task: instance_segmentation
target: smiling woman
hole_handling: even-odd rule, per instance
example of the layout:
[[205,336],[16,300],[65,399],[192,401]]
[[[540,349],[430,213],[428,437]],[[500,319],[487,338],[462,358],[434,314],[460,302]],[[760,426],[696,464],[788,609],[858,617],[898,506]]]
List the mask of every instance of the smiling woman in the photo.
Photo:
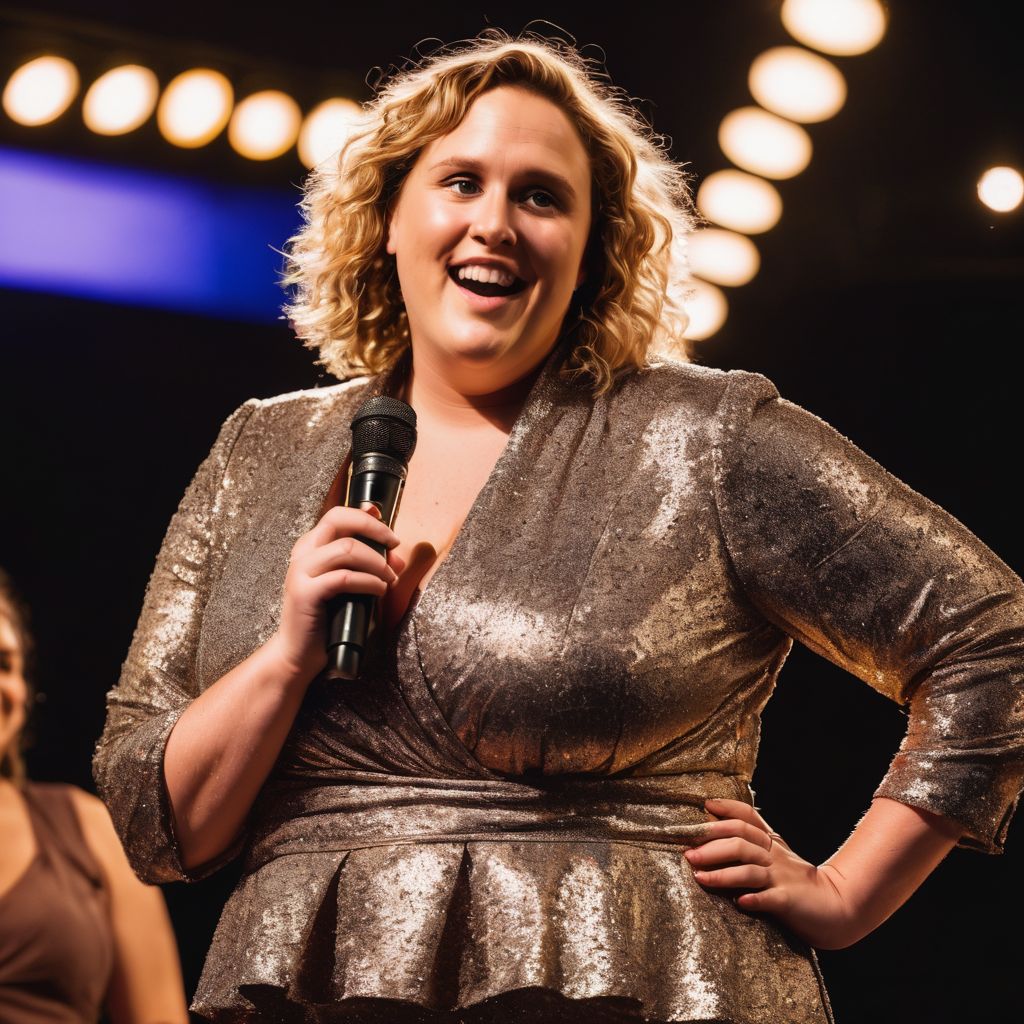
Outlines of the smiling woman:
[[[651,348],[685,359],[685,240],[692,224],[692,206],[684,172],[620,90],[608,84],[601,68],[568,45],[528,34],[515,41],[496,28],[469,42],[440,49],[422,69],[413,66],[383,83],[363,122],[336,157],[313,169],[302,204],[307,224],[292,240],[286,284],[296,287],[293,301],[285,307],[300,337],[319,352],[323,364],[341,378],[390,368],[412,340],[407,292],[419,279],[404,280],[399,263],[412,260],[387,241],[397,207],[411,207],[432,217],[417,224],[424,259],[428,244],[435,274],[476,259],[512,273],[526,282],[526,314],[531,335],[558,320],[578,341],[563,375],[589,380],[595,394],[608,390],[615,378],[643,365]],[[564,277],[550,277],[551,261],[563,263]],[[455,251],[451,231],[466,230]],[[431,195],[445,203],[426,204]]]
[[[396,73],[367,107],[365,127],[307,183],[305,228],[291,241],[292,322],[342,384],[245,403],[229,417],[168,527],[95,759],[96,776],[137,871],[151,881],[201,878],[244,851],[244,871],[219,923],[192,1008],[214,1021],[530,1024],[592,1024],[607,1021],[827,1024],[832,1018],[813,948],[848,946],[886,920],[953,846],[1000,853],[1024,776],[1020,691],[1024,653],[1024,584],[971,533],[753,372],[721,372],[655,354],[680,342],[690,204],[683,176],[627,102],[571,46],[491,31]],[[911,710],[908,736],[849,841],[821,866],[803,860],[753,807],[760,715],[795,638]],[[376,508],[343,508],[351,420],[368,396],[403,397],[416,411],[419,431],[397,523],[382,523]],[[356,682],[325,678],[325,606],[340,593],[374,594],[384,605]]]
[[33,645],[26,612],[6,574],[0,568],[0,837],[0,1019],[6,1024],[43,1024],[55,1021],[96,1021],[104,1008],[112,1024],[142,1024],[184,1022],[187,1016],[175,942],[159,890],[142,884],[131,871],[102,802],[74,786],[34,782],[26,778],[20,750],[31,691],[27,681]]
[[450,364],[466,366],[455,380],[462,394],[487,394],[533,370],[556,342],[573,293],[585,280],[585,250],[591,227],[590,159],[577,130],[564,112],[549,100],[519,86],[500,86],[479,96],[457,128],[424,148],[389,209],[386,251],[395,256],[411,335],[417,342],[413,372],[427,364],[437,373]]

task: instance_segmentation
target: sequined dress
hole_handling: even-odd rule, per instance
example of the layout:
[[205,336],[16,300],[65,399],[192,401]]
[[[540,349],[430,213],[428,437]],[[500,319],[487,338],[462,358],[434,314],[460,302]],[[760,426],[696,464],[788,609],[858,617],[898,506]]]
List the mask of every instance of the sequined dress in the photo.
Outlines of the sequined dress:
[[161,774],[166,737],[189,702],[273,635],[290,548],[312,526],[349,447],[351,417],[367,396],[391,392],[399,370],[241,405],[225,423],[169,525],[95,758],[95,777],[137,872],[150,883],[204,876],[237,854],[244,857],[243,878],[225,906],[192,1009],[217,1021],[698,1021],[817,1024],[833,1020],[813,951],[765,915],[754,916],[697,884],[681,851],[707,827],[706,796],[751,800],[761,712],[795,638],[909,709],[909,730],[876,794],[945,815],[963,826],[963,847],[998,854],[1023,783],[1024,584],[961,523],[899,481],[822,420],[783,398],[765,376],[665,361],[629,376],[599,400],[560,375],[565,343],[547,357],[501,454],[445,560],[390,636],[376,634],[358,684],[314,680],[284,750],[234,848],[193,874],[183,870]]

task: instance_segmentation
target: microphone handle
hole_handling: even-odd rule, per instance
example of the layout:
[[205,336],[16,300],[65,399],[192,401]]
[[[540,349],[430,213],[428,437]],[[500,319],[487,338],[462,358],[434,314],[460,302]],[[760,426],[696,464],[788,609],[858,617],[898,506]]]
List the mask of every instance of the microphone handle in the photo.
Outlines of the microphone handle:
[[[358,678],[362,659],[369,637],[373,630],[377,596],[372,594],[340,594],[328,603],[328,629],[326,678],[336,680],[354,680]],[[351,471],[345,503],[347,507],[360,507],[368,500],[376,505],[385,524],[392,527],[397,515],[405,480],[406,467],[395,459],[377,454],[371,454],[360,459],[358,471]],[[379,554],[386,556],[387,546],[361,535],[355,535],[355,539],[365,543]]]

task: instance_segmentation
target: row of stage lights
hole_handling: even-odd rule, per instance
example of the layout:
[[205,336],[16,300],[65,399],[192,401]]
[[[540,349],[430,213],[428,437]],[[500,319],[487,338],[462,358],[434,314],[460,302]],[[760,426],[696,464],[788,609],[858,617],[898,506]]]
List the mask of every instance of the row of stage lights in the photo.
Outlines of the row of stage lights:
[[[313,167],[337,151],[360,114],[360,106],[350,99],[332,98],[320,103],[304,117],[297,102],[285,92],[271,89],[252,93],[236,103],[232,84],[224,74],[211,68],[193,68],[175,76],[161,92],[156,73],[139,64],[127,64],[107,70],[89,86],[82,100],[82,120],[91,131],[106,136],[125,135],[143,126],[155,112],[158,129],[167,141],[179,147],[195,149],[209,144],[226,129],[229,144],[243,157],[261,162],[279,157],[296,147],[299,158],[308,167]],[[22,65],[10,76],[2,96],[2,106],[8,117],[24,126],[39,126],[53,122],[68,110],[81,89],[78,68],[65,57],[47,53]]]
[[[784,27],[801,46],[777,46],[759,55],[750,66],[747,83],[755,103],[728,113],[720,124],[717,141],[734,168],[711,173],[700,185],[695,200],[702,217],[713,226],[701,228],[688,239],[690,340],[701,341],[717,333],[728,315],[728,301],[720,287],[738,287],[750,281],[759,271],[760,255],[750,236],[770,231],[782,217],[782,199],[772,181],[793,178],[808,166],[812,153],[812,139],[803,125],[822,122],[835,115],[846,101],[847,87],[841,70],[823,55],[854,57],[877,46],[886,31],[886,13],[879,0],[784,0],[779,11]],[[141,127],[155,114],[159,130],[170,143],[187,149],[208,145],[226,129],[230,145],[245,158],[267,161],[294,150],[306,168],[316,166],[336,153],[361,117],[361,106],[347,98],[326,99],[304,116],[296,100],[278,89],[252,93],[236,103],[231,83],[220,71],[197,67],[175,76],[161,92],[156,73],[142,65],[130,64],[110,69],[90,84],[82,100],[82,115],[87,128],[101,135],[124,135]],[[26,126],[49,124],[67,111],[80,91],[80,75],[72,61],[49,53],[24,64],[11,75],[2,94],[2,108],[11,119]],[[1024,196],[1024,180],[1014,168],[990,168],[978,183],[979,198],[994,210],[1014,210]]]
[[[822,122],[835,115],[844,104],[848,90],[841,71],[820,53],[843,57],[861,55],[880,43],[887,26],[886,12],[879,0],[784,0],[779,15],[792,38],[821,53],[797,46],[779,46],[764,52],[751,63],[748,86],[756,104],[727,113],[719,126],[718,141],[723,154],[738,168],[718,171],[705,178],[697,190],[696,203],[701,215],[715,226],[699,229],[688,239],[688,259],[692,277],[687,308],[691,320],[686,336],[692,341],[702,341],[719,331],[728,314],[728,302],[721,287],[738,287],[751,281],[761,267],[758,249],[748,236],[767,232],[781,220],[782,198],[771,181],[793,178],[808,166],[812,153],[812,140],[802,125]],[[983,174],[977,184],[978,198],[994,211],[1005,212],[1016,208],[1024,198],[1024,179],[1014,167],[992,167]]]

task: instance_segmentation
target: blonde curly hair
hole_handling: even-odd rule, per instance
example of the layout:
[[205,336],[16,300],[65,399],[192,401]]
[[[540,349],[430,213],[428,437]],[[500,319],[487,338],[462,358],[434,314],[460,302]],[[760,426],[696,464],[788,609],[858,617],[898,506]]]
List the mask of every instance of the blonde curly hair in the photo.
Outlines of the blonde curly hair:
[[375,86],[376,97],[363,106],[363,117],[338,155],[310,172],[301,205],[305,225],[287,242],[283,287],[296,287],[283,309],[305,346],[319,351],[319,362],[340,379],[388,370],[412,343],[393,256],[386,253],[387,209],[423,148],[457,127],[478,95],[501,85],[523,86],[556,103],[574,123],[590,156],[593,178],[593,218],[585,255],[586,280],[573,295],[561,334],[575,333],[573,350],[560,372],[565,377],[587,379],[595,397],[610,389],[618,377],[648,364],[649,354],[688,360],[683,300],[687,279],[684,244],[695,220],[687,175],[621,89],[612,86],[572,44],[527,32],[514,38],[500,28],[489,28],[474,38],[440,48],[423,63],[397,70]]

